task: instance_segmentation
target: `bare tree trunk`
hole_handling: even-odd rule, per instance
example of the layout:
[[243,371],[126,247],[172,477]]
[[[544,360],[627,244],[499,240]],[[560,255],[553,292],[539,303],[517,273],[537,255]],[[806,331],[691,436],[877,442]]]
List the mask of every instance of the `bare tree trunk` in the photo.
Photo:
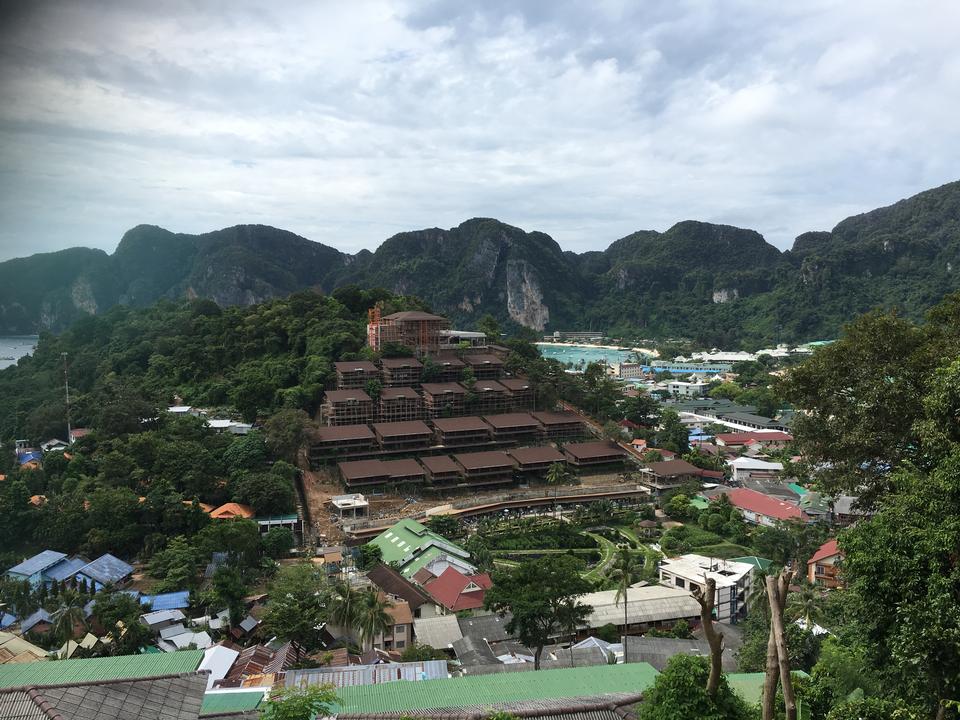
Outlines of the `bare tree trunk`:
[[767,586],[771,609],[771,632],[775,638],[778,656],[781,685],[784,697],[786,720],[796,720],[796,706],[790,671],[789,655],[787,649],[783,621],[783,611],[791,575],[790,571],[782,571],[778,578],[767,577]]
[[[765,675],[762,698],[762,720],[775,720],[776,694],[779,673],[777,645],[774,635],[773,626],[771,621],[768,638]],[[767,593],[769,599],[771,584],[772,577],[767,580]]]
[[535,670],[540,670],[540,663],[541,655],[543,650],[543,646],[536,647],[534,658]]
[[626,664],[629,662],[627,649],[628,645],[627,637],[628,631],[628,609],[627,605],[628,601],[628,595],[626,591],[624,594],[624,618],[623,637],[624,663]]
[[707,693],[712,698],[716,697],[722,675],[722,665],[723,633],[715,630],[713,620],[713,613],[716,603],[716,581],[712,578],[706,578],[706,592],[699,590],[693,594],[700,605],[701,624],[711,652],[710,665],[710,671],[707,684]]

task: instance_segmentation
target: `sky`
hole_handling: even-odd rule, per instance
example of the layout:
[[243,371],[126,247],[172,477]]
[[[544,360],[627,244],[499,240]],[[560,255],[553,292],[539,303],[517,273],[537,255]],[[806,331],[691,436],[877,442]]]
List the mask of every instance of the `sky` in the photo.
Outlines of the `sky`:
[[454,226],[471,217],[490,217],[553,236],[565,249],[586,252],[640,229],[663,230],[691,218],[752,228],[783,249],[802,231],[829,229],[844,218],[960,178],[960,2],[868,0],[779,2],[723,0],[431,1],[205,0],[201,2],[0,0],[0,260],[79,245],[113,250],[125,231],[142,222],[192,234],[248,222],[274,225],[348,252],[374,247],[397,231]]

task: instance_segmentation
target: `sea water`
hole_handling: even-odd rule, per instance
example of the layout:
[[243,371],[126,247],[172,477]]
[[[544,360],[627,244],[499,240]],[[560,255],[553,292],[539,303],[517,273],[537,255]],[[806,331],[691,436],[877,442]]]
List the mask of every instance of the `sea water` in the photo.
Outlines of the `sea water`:
[[38,336],[0,336],[0,370],[16,364],[21,357],[31,354],[36,346],[38,340]]
[[634,351],[626,349],[618,349],[571,344],[556,344],[536,343],[544,358],[552,358],[564,363],[573,363],[576,367],[582,359],[584,366],[592,362],[605,362],[610,365],[617,365],[631,360],[634,356]]

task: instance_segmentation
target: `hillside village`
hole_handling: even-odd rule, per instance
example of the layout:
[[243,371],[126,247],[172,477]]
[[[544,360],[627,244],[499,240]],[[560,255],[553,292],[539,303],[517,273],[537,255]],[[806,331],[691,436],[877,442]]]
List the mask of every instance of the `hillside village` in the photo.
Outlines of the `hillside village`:
[[[813,490],[791,432],[792,410],[766,417],[728,392],[746,380],[765,392],[779,361],[663,361],[638,368],[593,366],[566,372],[584,375],[598,388],[594,409],[542,391],[496,334],[452,330],[444,318],[417,310],[382,315],[373,309],[367,327],[368,360],[340,360],[296,455],[295,498],[289,504],[221,502],[199,495],[181,502],[201,528],[202,543],[172,543],[147,562],[114,549],[95,558],[45,549],[5,569],[0,630],[0,689],[33,686],[71,692],[120,694],[159,693],[179,717],[248,717],[267,707],[278,689],[334,688],[336,717],[348,718],[460,708],[465,717],[485,717],[486,708],[557,718],[575,710],[610,719],[632,709],[675,655],[711,657],[711,635],[722,632],[722,668],[728,683],[748,706],[759,703],[765,674],[740,655],[744,644],[767,639],[764,579],[781,567],[791,567],[791,589],[809,594],[820,607],[843,582],[836,532],[865,516],[855,497]],[[264,428],[176,401],[162,419],[255,455]],[[520,620],[523,601],[509,590],[529,568],[564,574],[558,597],[582,609],[570,620],[535,612],[543,623],[535,633]],[[93,427],[32,447],[26,440],[16,445],[18,476],[82,454]],[[814,643],[830,633],[805,613],[790,608],[786,619]],[[21,701],[16,690],[0,690],[0,705]],[[516,672],[539,672],[537,683],[518,682]],[[716,592],[705,621],[703,597],[708,588]],[[40,510],[48,499],[37,493],[28,502]]]

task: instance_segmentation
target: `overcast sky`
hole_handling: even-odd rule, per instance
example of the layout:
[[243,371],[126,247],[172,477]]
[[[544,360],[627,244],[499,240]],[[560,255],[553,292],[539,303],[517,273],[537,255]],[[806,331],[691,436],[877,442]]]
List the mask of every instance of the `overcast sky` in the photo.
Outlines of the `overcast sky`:
[[201,232],[241,223],[273,224],[346,251],[371,248],[400,230],[453,226],[470,217],[486,216],[549,233],[567,250],[600,249],[636,229],[666,229],[679,220],[697,219],[755,228],[782,249],[805,230],[828,229],[844,218],[960,177],[960,1],[809,0],[785,3],[694,0],[557,2],[441,0],[437,2],[342,1],[56,2],[0,2],[0,259],[80,245],[113,250],[125,230],[143,222],[182,232]]

